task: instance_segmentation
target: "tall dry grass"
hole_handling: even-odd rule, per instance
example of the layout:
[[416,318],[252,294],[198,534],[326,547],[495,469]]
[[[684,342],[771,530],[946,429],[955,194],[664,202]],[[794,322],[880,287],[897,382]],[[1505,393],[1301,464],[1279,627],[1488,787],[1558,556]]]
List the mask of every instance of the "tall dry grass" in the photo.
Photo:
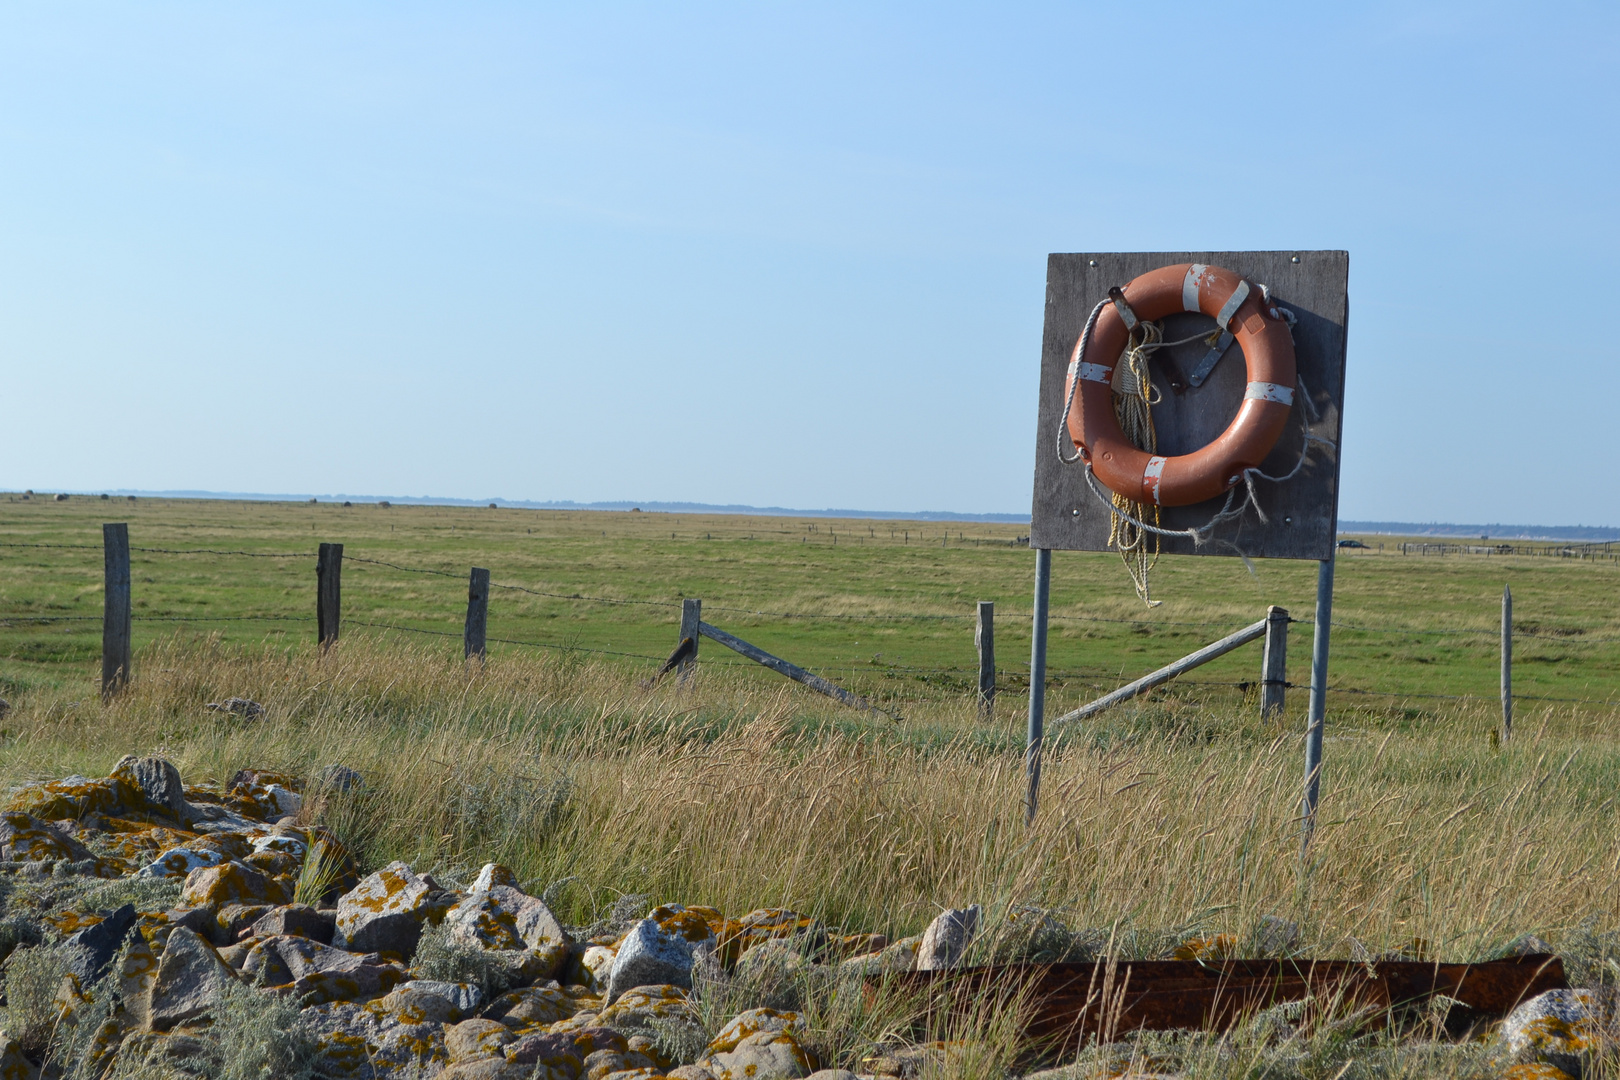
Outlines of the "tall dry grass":
[[[980,902],[1001,913],[1027,904],[1058,911],[1069,926],[1104,926],[1147,951],[1190,933],[1250,933],[1265,914],[1297,921],[1305,949],[1326,956],[1393,949],[1421,938],[1445,958],[1482,957],[1520,933],[1597,942],[1620,926],[1620,744],[1589,718],[1551,712],[1521,719],[1518,739],[1501,749],[1487,738],[1491,716],[1463,711],[1429,717],[1429,728],[1372,730],[1363,717],[1330,716],[1320,827],[1307,864],[1300,861],[1301,732],[1265,727],[1246,710],[1211,708],[1191,698],[1123,709],[1104,726],[1057,737],[1047,751],[1042,809],[1032,829],[1023,826],[1020,716],[981,727],[966,702],[929,708],[901,723],[841,711],[788,685],[775,689],[710,670],[689,687],[640,688],[633,674],[570,655],[502,660],[478,671],[439,651],[348,640],[325,656],[176,639],[144,652],[131,690],[110,706],[39,690],[13,703],[0,771],[7,784],[77,772],[102,775],[125,752],[168,754],[192,782],[250,766],[308,774],[340,762],[365,775],[363,791],[331,794],[310,806],[373,866],[398,857],[454,875],[499,858],[582,923],[628,892],[740,911],[787,905],[849,928],[914,934],[942,907]],[[233,694],[264,702],[269,715],[256,723],[205,712],[203,704]]]

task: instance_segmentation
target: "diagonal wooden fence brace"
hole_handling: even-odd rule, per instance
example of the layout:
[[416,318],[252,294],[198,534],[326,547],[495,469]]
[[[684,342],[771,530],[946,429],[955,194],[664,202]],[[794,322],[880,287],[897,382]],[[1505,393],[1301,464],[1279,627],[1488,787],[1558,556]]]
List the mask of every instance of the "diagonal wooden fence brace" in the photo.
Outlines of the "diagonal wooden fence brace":
[[793,664],[766,652],[747,642],[709,624],[700,622],[698,628],[701,634],[782,675],[853,708],[880,711],[867,700]]
[[1053,725],[1085,719],[1112,706],[1134,698],[1180,675],[1265,635],[1270,617],[1260,620],[1236,632],[1052,721]]

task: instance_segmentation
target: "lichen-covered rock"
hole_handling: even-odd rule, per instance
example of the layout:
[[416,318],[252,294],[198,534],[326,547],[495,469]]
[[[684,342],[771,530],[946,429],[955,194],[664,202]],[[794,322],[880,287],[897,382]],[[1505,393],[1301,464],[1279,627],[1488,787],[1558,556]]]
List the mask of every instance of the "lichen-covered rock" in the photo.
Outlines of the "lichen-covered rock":
[[497,886],[505,886],[520,890],[520,883],[515,873],[501,863],[488,863],[481,868],[471,887],[472,892],[486,891]]
[[934,919],[923,935],[917,951],[916,970],[923,971],[947,969],[956,966],[977,934],[982,908],[976,904],[964,909],[947,909]]
[[140,877],[187,877],[193,870],[217,866],[227,861],[229,857],[224,851],[216,847],[184,845],[168,849],[137,872]]
[[800,1080],[812,1072],[812,1062],[795,1037],[786,1030],[776,1031],[760,1031],[745,1037],[731,1051],[715,1054],[699,1063],[719,1080]]
[[110,814],[120,809],[127,789],[109,779],[98,780],[74,774],[61,780],[26,786],[13,793],[7,805],[8,810],[25,812],[40,819],[53,820],[69,819],[81,820],[97,813]]
[[332,913],[320,911],[305,904],[289,904],[275,907],[262,915],[251,925],[251,934],[263,938],[285,935],[301,936],[323,944],[331,944],[335,930],[335,919]]
[[579,1010],[577,998],[556,987],[536,987],[532,986],[508,992],[496,998],[482,1014],[487,1018],[496,1020],[515,1030],[555,1023],[573,1016]]
[[477,1010],[482,1002],[483,994],[479,987],[468,983],[418,979],[412,979],[402,984],[400,989],[435,995],[451,1003],[459,1015],[458,1019],[468,1016]]
[[437,1075],[439,1080],[529,1080],[536,1075],[531,1066],[511,1064],[503,1058],[480,1058],[474,1060],[454,1063]]
[[787,1033],[799,1039],[803,1031],[803,1019],[799,1013],[765,1008],[755,1008],[738,1014],[718,1032],[705,1051],[705,1056],[710,1057],[735,1050],[746,1038],[760,1033]]
[[858,973],[864,976],[908,972],[916,969],[918,952],[922,939],[921,935],[915,935],[892,943],[875,953],[850,958],[839,965],[841,969]]
[[718,952],[723,965],[730,967],[749,949],[764,941],[781,938],[805,937],[804,950],[808,955],[818,955],[826,946],[826,933],[819,920],[784,909],[758,909],[736,920],[726,920],[717,934]]
[[486,889],[477,889],[459,900],[445,915],[444,924],[453,938],[488,949],[518,950],[528,948],[545,956],[552,968],[544,974],[547,978],[566,960],[567,935],[554,915],[542,901],[507,885],[495,885]]
[[137,913],[133,904],[126,904],[95,924],[73,933],[65,939],[67,944],[80,947],[83,951],[70,967],[86,987],[96,980],[109,966],[127,938],[136,931]]
[[414,952],[425,922],[439,910],[434,898],[439,891],[431,877],[416,874],[406,863],[396,861],[369,876],[338,900],[333,942],[340,947],[364,951],[393,952],[407,957]]
[[583,1057],[573,1037],[567,1033],[533,1033],[519,1038],[504,1047],[505,1058],[513,1064],[529,1066],[542,1065],[555,1073],[559,1072],[570,1078],[577,1077],[583,1073]]
[[591,945],[585,949],[580,961],[580,974],[584,984],[594,992],[605,993],[607,989],[612,967],[617,950],[616,946],[606,945]]
[[15,862],[33,862],[48,860],[76,862],[95,858],[86,847],[44,821],[23,811],[11,811],[0,815],[0,859]]
[[470,1061],[485,1058],[499,1058],[506,1061],[501,1049],[516,1038],[510,1029],[497,1021],[481,1018],[473,1018],[447,1027],[444,1036],[446,1050],[452,1062]]
[[686,996],[682,988],[669,984],[639,986],[627,991],[613,1004],[601,1010],[595,1022],[616,1029],[631,1030],[652,1028],[655,1020],[662,1021],[679,1019],[686,1015]]
[[192,907],[221,907],[228,904],[258,904],[262,905],[285,904],[292,898],[284,881],[266,875],[242,863],[233,860],[214,866],[196,868],[188,874],[181,893],[181,904]]
[[1502,1023],[1499,1034],[1510,1061],[1523,1064],[1540,1063],[1553,1066],[1579,1079],[1591,1069],[1595,1052],[1603,1045],[1613,1045],[1620,1030],[1616,1030],[1616,1000],[1613,990],[1560,989],[1545,992],[1517,1007]]
[[25,1055],[20,1044],[3,1031],[0,1031],[0,1080],[38,1080],[39,1070]]
[[217,1005],[226,986],[238,980],[237,974],[219,955],[213,946],[196,933],[183,927],[172,930],[165,947],[149,995],[149,1025],[154,1030],[165,1031],[183,1022],[198,1018]]
[[650,917],[635,924],[619,944],[609,972],[606,999],[610,1005],[626,991],[639,986],[666,985],[690,988],[692,967],[696,959],[713,952],[716,946],[715,938],[707,923],[695,918],[681,918],[686,912],[672,907],[656,909],[652,916],[663,914],[664,918]]
[[415,989],[406,984],[398,987],[387,994],[366,1004],[364,1008],[381,1020],[412,1024],[432,1023],[444,1025],[459,1022],[463,1017],[462,1012],[444,996]]
[[242,970],[244,975],[265,986],[281,987],[296,1000],[307,1003],[351,1000],[385,992],[404,981],[407,973],[401,965],[384,961],[375,953],[361,954],[325,945],[297,935],[283,935],[260,941],[245,959]]
[[183,782],[178,768],[164,758],[124,756],[112,769],[109,779],[123,784],[128,793],[122,801],[134,804],[131,809],[165,814],[177,820],[183,820],[187,815],[187,804]]

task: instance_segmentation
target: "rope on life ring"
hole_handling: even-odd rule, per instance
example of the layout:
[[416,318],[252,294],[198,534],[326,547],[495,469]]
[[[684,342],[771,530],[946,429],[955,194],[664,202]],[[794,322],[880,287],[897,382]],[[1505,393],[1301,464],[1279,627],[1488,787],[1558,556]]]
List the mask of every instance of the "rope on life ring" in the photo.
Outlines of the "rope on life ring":
[[[1274,302],[1265,284],[1255,289],[1234,272],[1201,264],[1181,264],[1142,274],[1123,289],[1116,287],[1091,311],[1069,363],[1057,451],[1062,464],[1084,463],[1087,486],[1111,507],[1110,545],[1120,551],[1139,597],[1152,607],[1147,574],[1157,562],[1160,536],[1187,537],[1198,547],[1212,540],[1216,526],[1240,518],[1252,504],[1262,523],[1268,521],[1255,493],[1255,481],[1287,482],[1305,466],[1311,443],[1334,446],[1309,428],[1318,413],[1295,369],[1292,333],[1295,314]],[[1216,318],[1214,337],[1229,332],[1243,347],[1249,381],[1237,418],[1218,439],[1190,455],[1158,456],[1150,406],[1155,402],[1147,374],[1147,359],[1159,348],[1186,343],[1205,334],[1165,343],[1155,320],[1177,311],[1197,311]],[[1283,476],[1269,476],[1258,467],[1279,439],[1293,409],[1296,391],[1301,399],[1304,442],[1298,462]],[[1160,507],[1205,501],[1226,492],[1225,503],[1203,526],[1168,531],[1160,525]],[[1088,362],[1088,348],[1100,350],[1109,363]],[[1232,543],[1230,547],[1253,569],[1246,555]],[[1147,537],[1155,538],[1152,556],[1147,553]],[[1073,457],[1066,453],[1065,441],[1077,448]]]

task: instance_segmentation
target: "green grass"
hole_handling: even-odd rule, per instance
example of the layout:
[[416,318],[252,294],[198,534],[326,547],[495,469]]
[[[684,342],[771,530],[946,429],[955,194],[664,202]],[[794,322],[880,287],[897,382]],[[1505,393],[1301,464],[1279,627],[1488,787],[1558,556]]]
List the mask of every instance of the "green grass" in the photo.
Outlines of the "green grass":
[[[967,694],[976,675],[971,616],[977,600],[996,600],[998,657],[1004,689],[1018,694],[1027,684],[1032,554],[1018,541],[1023,526],[628,513],[181,500],[0,500],[0,543],[85,545],[81,548],[0,547],[0,615],[80,619],[51,623],[0,622],[0,695],[40,680],[56,686],[89,678],[99,653],[102,521],[128,520],[133,547],[308,554],[308,559],[136,553],[133,560],[136,647],[179,632],[208,632],[231,642],[271,642],[306,649],[314,639],[314,550],[320,541],[343,542],[348,556],[447,572],[442,577],[349,560],[344,567],[343,597],[346,634],[384,633],[360,624],[386,623],[446,634],[444,650],[458,649],[468,566],[487,566],[495,582],[551,593],[650,603],[593,603],[496,588],[491,604],[489,636],[584,650],[664,656],[674,644],[680,597],[701,597],[706,619],[776,653],[869,694],[900,703]],[[1332,707],[1380,723],[1424,720],[1450,695],[1496,696],[1500,587],[1513,585],[1517,625],[1515,688],[1526,712],[1543,699],[1620,700],[1620,615],[1613,606],[1620,564],[1523,556],[1403,556],[1388,542],[1384,551],[1345,553],[1337,568],[1332,685],[1384,696],[1338,695]],[[1252,573],[1232,558],[1165,558],[1155,574],[1159,608],[1141,606],[1113,555],[1059,552],[1054,558],[1051,709],[1071,707],[1259,617],[1273,603],[1308,621],[1314,608],[1315,564],[1259,561]],[[1258,672],[1258,645],[1203,667],[1182,687],[1212,702],[1240,701]],[[1306,683],[1311,627],[1298,624],[1291,636],[1291,679]],[[710,642],[704,644],[704,663],[752,666]],[[754,610],[836,618],[759,616]],[[526,647],[496,642],[492,655]]]

